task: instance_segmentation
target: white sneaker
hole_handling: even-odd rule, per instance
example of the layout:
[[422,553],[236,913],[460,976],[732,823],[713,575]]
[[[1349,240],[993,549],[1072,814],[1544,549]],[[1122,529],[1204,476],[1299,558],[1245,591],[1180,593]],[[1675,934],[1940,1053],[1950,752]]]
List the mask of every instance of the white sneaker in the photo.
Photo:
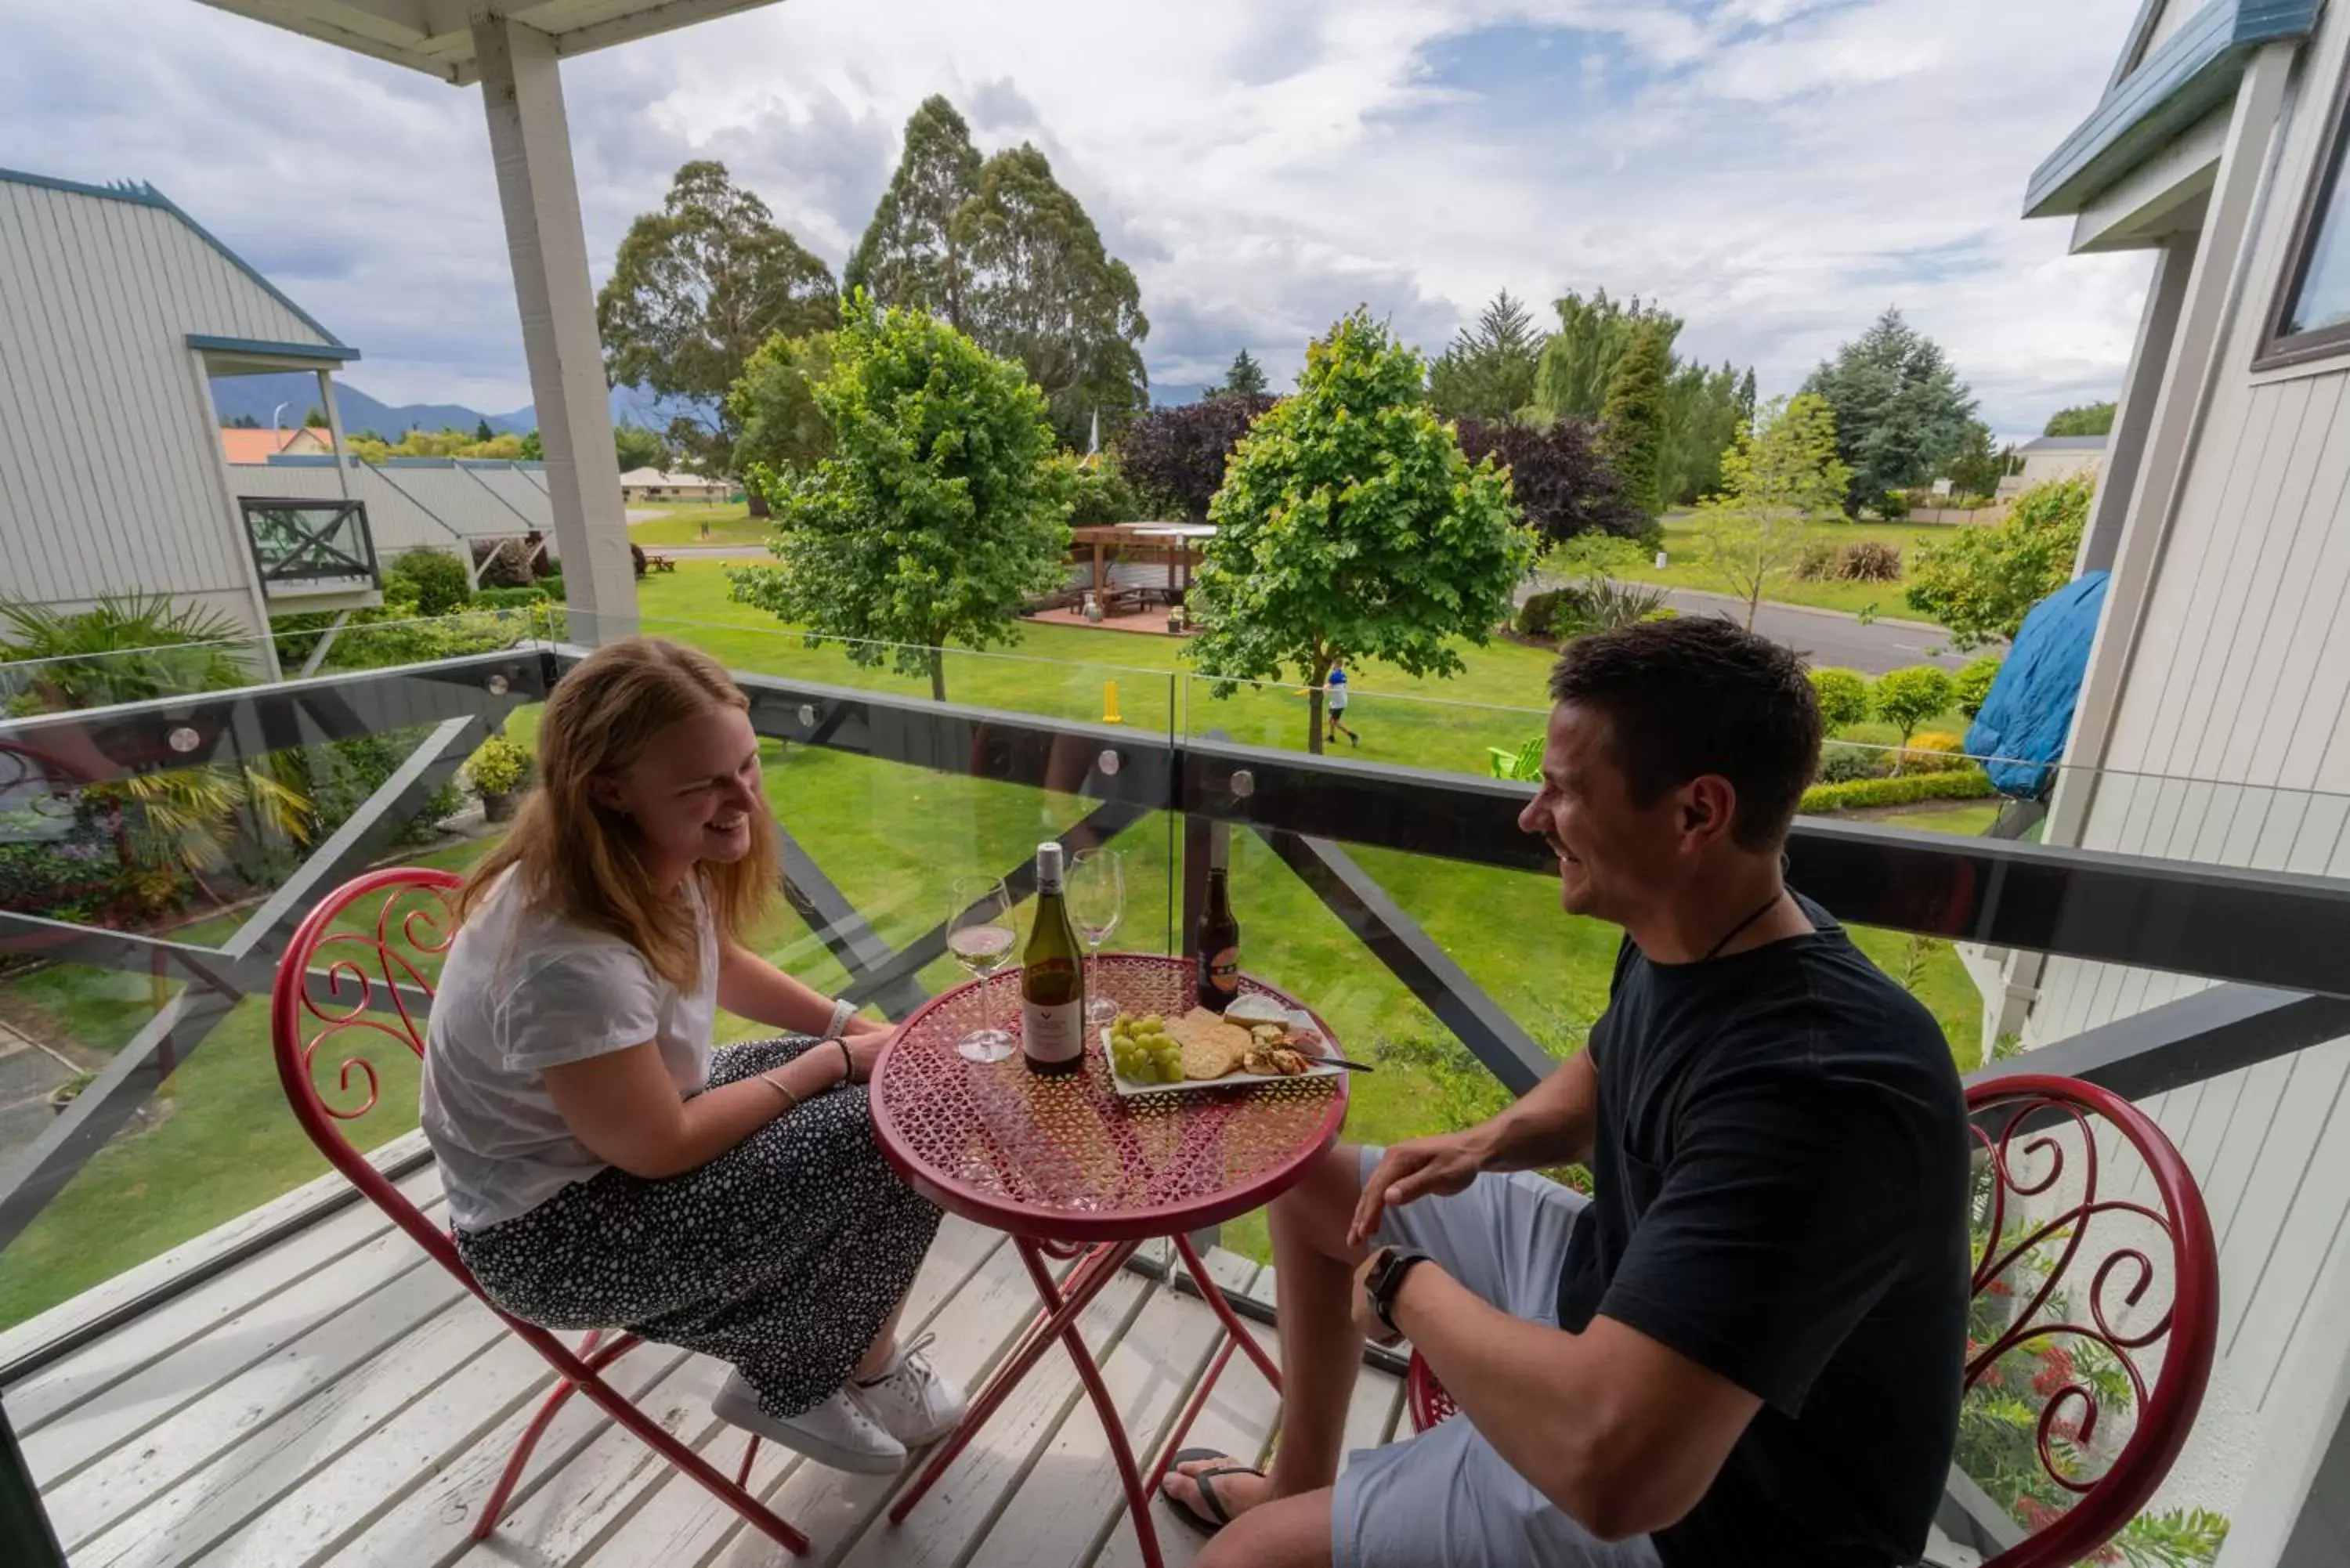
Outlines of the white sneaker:
[[888,1474],[902,1469],[907,1455],[907,1447],[881,1428],[845,1386],[809,1409],[785,1420],[773,1417],[761,1409],[755,1390],[735,1371],[712,1401],[712,1411],[723,1420],[775,1442],[827,1467],[854,1473]]
[[962,1420],[967,1409],[966,1391],[931,1365],[924,1351],[934,1336],[927,1333],[901,1349],[881,1378],[869,1384],[852,1381],[847,1387],[879,1427],[910,1449],[923,1447],[946,1436]]

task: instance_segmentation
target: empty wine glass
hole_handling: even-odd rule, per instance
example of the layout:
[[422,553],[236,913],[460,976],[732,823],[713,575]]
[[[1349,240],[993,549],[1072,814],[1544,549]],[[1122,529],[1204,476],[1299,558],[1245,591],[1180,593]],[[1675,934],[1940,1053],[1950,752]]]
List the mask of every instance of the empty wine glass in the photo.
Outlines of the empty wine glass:
[[[1012,960],[1015,942],[1011,894],[1000,877],[969,877],[956,879],[949,894],[947,950],[965,970],[984,982]],[[972,1031],[956,1043],[957,1053],[968,1061],[988,1064],[1007,1059],[1014,1051],[1014,1038],[1006,1029],[988,1024]],[[983,983],[979,994],[983,1017],[991,988]]]
[[1125,899],[1121,852],[1107,848],[1094,848],[1078,853],[1068,870],[1066,888],[1066,907],[1087,949],[1087,1020],[1097,1025],[1116,1019],[1118,1005],[1095,984],[1098,966],[1094,961],[1102,947],[1121,923]]

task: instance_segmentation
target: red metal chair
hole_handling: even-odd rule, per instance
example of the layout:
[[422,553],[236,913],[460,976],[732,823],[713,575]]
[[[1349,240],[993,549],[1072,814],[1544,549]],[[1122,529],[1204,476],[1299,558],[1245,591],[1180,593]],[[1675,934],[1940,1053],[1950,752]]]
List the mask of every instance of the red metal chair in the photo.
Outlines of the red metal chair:
[[[1970,1282],[1980,1323],[1991,1310],[1990,1339],[1969,1341],[1964,1387],[2003,1386],[2025,1352],[2033,1393],[2043,1399],[2031,1443],[2052,1490],[2074,1500],[2069,1510],[2026,1506],[2028,1538],[1984,1564],[1984,1568],[2057,1568],[2091,1560],[2146,1506],[2176,1460],[2201,1406],[2214,1361],[2219,1314],[2218,1256],[2204,1203],[2184,1160],[2154,1121],[2122,1096],[2077,1080],[2026,1074],[1980,1085],[1967,1095],[1981,1160],[1974,1220],[1979,1246]],[[2150,1203],[2101,1190],[2101,1136],[2116,1137],[2141,1159],[2155,1193]],[[1415,1431],[1426,1431],[1459,1408],[1417,1351],[1407,1371],[1407,1406]],[[2100,1476],[2083,1476],[2101,1420],[2128,1419],[2130,1428]],[[2068,1338],[2106,1359],[2102,1379],[2081,1368],[2057,1341]],[[2104,1219],[2134,1234],[2110,1245],[2092,1246],[2091,1231]],[[2108,1414],[2096,1382],[2126,1384],[2124,1407]],[[2155,1288],[2165,1275],[2147,1248],[2168,1252],[2168,1302]]]
[[[329,1161],[435,1260],[481,1297],[447,1231],[429,1220],[345,1136],[344,1125],[363,1116],[377,1103],[380,1075],[362,1046],[336,1068],[335,1096],[357,1105],[328,1105],[315,1078],[317,1054],[329,1038],[356,1031],[384,1036],[421,1059],[425,1048],[423,1008],[431,1000],[436,956],[447,951],[457,928],[448,895],[461,878],[437,870],[401,867],[376,870],[351,880],[319,904],[303,923],[280,963],[273,997],[272,1038],[279,1075],[297,1120]],[[750,1438],[735,1478],[726,1477],[612,1388],[601,1374],[641,1341],[635,1335],[589,1332],[574,1350],[546,1330],[499,1312],[507,1327],[554,1366],[559,1378],[524,1434],[471,1532],[476,1542],[489,1538],[548,1422],[574,1392],[578,1393],[795,1555],[808,1551],[807,1539],[744,1490],[759,1440]]]

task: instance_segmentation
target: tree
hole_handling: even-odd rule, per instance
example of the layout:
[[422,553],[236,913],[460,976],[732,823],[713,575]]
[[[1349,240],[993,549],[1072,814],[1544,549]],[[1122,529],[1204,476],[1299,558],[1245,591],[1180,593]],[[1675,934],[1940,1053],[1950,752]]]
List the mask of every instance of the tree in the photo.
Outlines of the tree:
[[1124,434],[1119,448],[1124,473],[1139,489],[1178,507],[1188,521],[1205,522],[1214,495],[1224,483],[1231,454],[1258,418],[1276,405],[1271,397],[1233,395],[1208,398],[1193,403],[1148,410]]
[[1207,391],[1207,397],[1235,397],[1253,400],[1267,398],[1268,381],[1260,365],[1243,347],[1236,355],[1222,384]]
[[929,672],[933,699],[945,700],[943,649],[951,641],[975,649],[1018,639],[1017,613],[1027,599],[1061,583],[1068,535],[1065,506],[1047,464],[1055,447],[1042,397],[1016,364],[992,357],[948,324],[917,311],[883,309],[861,293],[844,306],[831,369],[814,388],[815,401],[831,428],[834,453],[798,476],[757,467],[751,481],[771,495],[778,523],[770,547],[781,564],[731,573],[734,598],[764,607],[811,635],[847,639],[851,659],[870,666],[891,657],[901,673]]
[[1740,429],[1752,423],[1751,410],[1742,419],[1740,381],[1735,368],[1726,363],[1712,371],[1692,363],[1677,367],[1668,384],[1666,429],[1659,457],[1659,493],[1665,505],[1688,505],[1720,488],[1722,459]]
[[496,433],[493,431],[485,417],[478,421],[473,439],[478,442],[489,442],[494,439]]
[[843,290],[864,287],[881,306],[920,309],[969,331],[967,310],[970,269],[956,226],[956,215],[979,192],[982,161],[963,118],[944,97],[935,95],[922,101],[907,123],[900,161],[859,244],[843,270]]
[[1139,346],[1149,332],[1135,277],[1124,263],[1108,256],[1095,226],[1076,198],[1057,182],[1043,152],[1025,143],[990,157],[982,167],[978,191],[956,215],[955,233],[970,267],[966,328],[991,354],[1017,359],[1045,395],[1055,431],[1064,445],[1082,450],[1097,414],[1105,433],[1118,433],[1149,407],[1148,379]]
[[1505,478],[1489,460],[1473,467],[1423,400],[1424,362],[1359,308],[1309,348],[1296,393],[1273,406],[1241,445],[1209,513],[1219,532],[1208,541],[1191,599],[1202,628],[1190,652],[1202,671],[1227,680],[1296,678],[1310,689],[1306,732],[1309,750],[1322,749],[1322,690],[1334,664],[1381,659],[1416,677],[1450,675],[1462,669],[1458,639],[1482,645],[1507,611],[1534,552],[1534,537],[1516,521]]
[[1680,319],[1635,297],[1627,304],[1613,301],[1602,288],[1588,301],[1573,292],[1554,302],[1560,326],[1544,342],[1538,361],[1534,404],[1540,417],[1599,419],[1618,362],[1637,332],[1644,328],[1660,333],[1668,356],[1682,325]]
[[741,473],[733,448],[740,432],[725,408],[726,396],[756,349],[776,332],[794,337],[829,327],[839,308],[830,269],[775,223],[764,201],[735,185],[721,162],[689,161],[678,171],[660,212],[639,215],[621,242],[613,273],[598,297],[598,319],[611,383],[648,388],[676,410],[665,434],[695,471],[715,478]]
[[2043,433],[2049,437],[2074,437],[2110,436],[2118,406],[2112,400],[2066,408],[2051,416]]
[[1597,451],[1589,427],[1581,421],[1559,421],[1542,428],[1463,417],[1455,423],[1459,445],[1472,465],[1490,457],[1510,475],[1513,497],[1526,522],[1545,544],[1555,545],[1584,534],[1598,533],[1627,539],[1639,537],[1649,527],[1649,519],[1626,497],[1624,480]]
[[520,442],[520,457],[522,461],[543,462],[545,455],[539,430],[534,429],[522,437]]
[[1784,574],[1801,556],[1809,525],[1836,514],[1850,475],[1838,457],[1835,417],[1823,399],[1806,394],[1775,400],[1762,412],[1756,431],[1742,432],[1722,461],[1723,490],[1700,505],[1696,526],[1706,545],[1708,567],[1747,606],[1745,624],[1751,630],[1756,609],[1768,586]]
[[1953,700],[1961,713],[1970,721],[1977,717],[1995,683],[2003,661],[1998,656],[1987,656],[1970,662],[1955,673],[1952,679]]
[[1532,404],[1543,342],[1523,304],[1503,289],[1484,308],[1472,327],[1461,328],[1447,349],[1430,367],[1428,400],[1442,417],[1508,421]]
[[1669,415],[1668,375],[1671,361],[1669,335],[1657,325],[1645,324],[1635,331],[1611,378],[1600,425],[1601,449],[1624,479],[1627,498],[1645,514],[1653,517],[1662,510],[1661,472]]
[[616,455],[619,470],[624,473],[644,467],[666,471],[673,461],[661,436],[650,429],[628,421],[614,427]]
[[1899,729],[1901,745],[1906,747],[1918,726],[1952,707],[1953,689],[1950,675],[1935,666],[1921,665],[1895,670],[1879,678],[1874,686],[1873,703],[1877,717]]
[[1911,565],[1907,603],[1950,630],[1952,646],[1965,651],[2017,633],[2027,612],[2071,579],[2094,493],[2094,482],[2085,475],[2074,475],[2037,485],[2015,499],[2004,522],[1995,527],[1961,529],[1950,542],[1925,549]]
[[1961,444],[1945,466],[1945,476],[1950,479],[1954,493],[1985,498],[1994,494],[2005,469],[2001,457],[1993,449],[1991,427],[1980,421],[1970,421]]
[[1835,410],[1840,454],[1853,471],[1852,487],[1845,504],[1849,514],[1881,506],[1887,493],[1927,483],[1963,445],[1977,404],[1937,344],[1908,325],[1898,308],[1888,308],[1865,334],[1842,347],[1833,360],[1821,363],[1803,389],[1824,398]]
[[830,372],[835,358],[836,334],[826,331],[798,337],[772,337],[753,357],[729,395],[729,413],[740,431],[735,452],[746,470],[761,466],[777,474],[811,470],[833,451],[832,430],[816,399],[816,388]]
[[[302,422],[303,427],[308,429],[324,429],[329,426],[329,419],[321,405],[312,404],[306,409]],[[485,421],[483,427],[484,432],[481,439],[485,440],[490,439]]]
[[221,421],[221,428],[229,429],[252,430],[260,428],[257,419],[251,414],[247,413]]
[[1850,670],[1830,667],[1813,670],[1807,672],[1814,691],[1824,729],[1830,733],[1869,718],[1873,709],[1869,685],[1865,677]]

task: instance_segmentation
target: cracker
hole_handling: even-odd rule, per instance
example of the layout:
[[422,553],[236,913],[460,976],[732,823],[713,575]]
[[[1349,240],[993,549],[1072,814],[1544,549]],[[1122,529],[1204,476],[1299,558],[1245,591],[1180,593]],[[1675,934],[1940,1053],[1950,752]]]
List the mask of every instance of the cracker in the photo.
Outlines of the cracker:
[[1232,1060],[1225,1044],[1221,1040],[1197,1039],[1185,1042],[1180,1048],[1180,1064],[1186,1079],[1211,1080],[1226,1075],[1232,1069]]
[[1211,1010],[1196,1009],[1167,1026],[1169,1034],[1180,1044],[1185,1075],[1196,1081],[1223,1076],[1240,1064],[1254,1043],[1247,1030],[1225,1021]]

